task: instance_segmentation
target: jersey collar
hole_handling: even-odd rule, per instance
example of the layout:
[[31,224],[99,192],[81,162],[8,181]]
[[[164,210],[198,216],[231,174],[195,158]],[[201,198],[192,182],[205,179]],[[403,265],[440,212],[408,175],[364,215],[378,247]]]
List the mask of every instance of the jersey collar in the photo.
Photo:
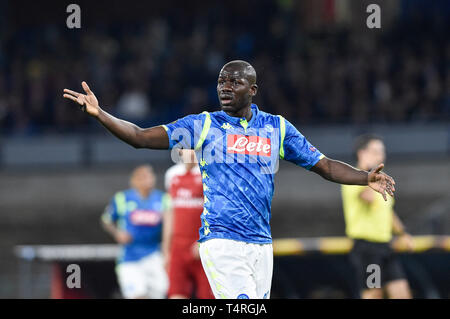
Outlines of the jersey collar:
[[131,189],[131,190],[138,200],[145,201],[149,200],[150,198],[153,194],[153,190],[152,189],[146,198],[142,198],[140,194],[137,190],[138,189],[132,188]]
[[[220,111],[223,117],[225,117],[226,121],[232,123],[236,125],[240,125],[241,121],[244,120],[246,121],[245,117],[234,117],[229,115],[224,111],[222,110]],[[257,116],[258,116],[259,110],[257,105],[252,103],[251,106],[252,116],[249,122],[248,121],[248,126],[251,126],[254,122]]]

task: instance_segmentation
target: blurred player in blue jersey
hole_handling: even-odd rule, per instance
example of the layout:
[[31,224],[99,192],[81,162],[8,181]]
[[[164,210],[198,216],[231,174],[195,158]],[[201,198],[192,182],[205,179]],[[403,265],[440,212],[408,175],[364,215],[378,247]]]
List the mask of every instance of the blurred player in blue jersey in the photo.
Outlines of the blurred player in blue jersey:
[[255,70],[248,62],[238,60],[227,63],[220,71],[217,84],[217,90],[221,111],[190,115],[169,124],[144,129],[126,121],[115,118],[100,107],[97,99],[86,83],[81,82],[86,95],[65,88],[63,96],[79,104],[82,110],[95,118],[114,135],[136,148],[165,149],[187,148],[196,150],[202,176],[204,193],[204,208],[201,219],[199,252],[204,269],[216,298],[270,298],[273,262],[272,240],[270,227],[271,203],[274,190],[274,175],[278,167],[278,159],[284,159],[314,172],[328,180],[343,184],[368,185],[387,199],[386,193],[392,196],[395,189],[393,179],[382,172],[383,163],[369,172],[357,169],[345,163],[327,158],[306,140],[304,136],[289,122],[279,115],[272,115],[261,110],[252,101],[258,90]]
[[167,195],[161,191],[154,189],[155,177],[152,168],[147,165],[136,167],[130,178],[130,189],[116,193],[102,216],[102,223],[105,229],[122,247],[122,251],[117,261],[116,273],[122,293],[125,298],[134,299],[150,298],[161,299],[166,297],[168,282],[167,275],[165,271],[161,252],[162,226],[162,217],[167,206]]

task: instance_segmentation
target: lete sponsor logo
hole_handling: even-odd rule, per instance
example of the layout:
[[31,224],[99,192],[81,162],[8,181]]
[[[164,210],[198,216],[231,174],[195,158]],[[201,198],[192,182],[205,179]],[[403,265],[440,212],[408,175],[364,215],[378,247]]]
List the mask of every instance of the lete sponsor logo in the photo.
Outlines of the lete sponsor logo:
[[235,135],[229,134],[231,135],[227,135],[227,153],[232,153],[252,155],[257,155],[271,157],[271,142],[269,138],[267,138],[256,136]]
[[150,226],[154,226],[160,223],[161,219],[161,215],[157,212],[148,210],[134,210],[130,215],[130,219],[131,223],[135,225]]

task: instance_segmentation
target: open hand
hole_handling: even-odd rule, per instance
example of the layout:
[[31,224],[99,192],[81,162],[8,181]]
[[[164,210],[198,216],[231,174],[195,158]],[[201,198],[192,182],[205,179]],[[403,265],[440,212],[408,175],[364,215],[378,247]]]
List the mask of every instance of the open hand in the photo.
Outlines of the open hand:
[[369,172],[368,179],[368,186],[382,195],[385,201],[387,201],[386,191],[390,196],[394,196],[395,186],[395,182],[392,177],[380,171],[384,168],[384,164],[380,164],[374,169]]
[[64,89],[63,97],[71,100],[79,104],[82,111],[87,113],[92,116],[97,117],[99,114],[100,109],[98,101],[96,97],[89,87],[86,82],[82,81],[82,86],[86,94],[79,93],[68,89]]

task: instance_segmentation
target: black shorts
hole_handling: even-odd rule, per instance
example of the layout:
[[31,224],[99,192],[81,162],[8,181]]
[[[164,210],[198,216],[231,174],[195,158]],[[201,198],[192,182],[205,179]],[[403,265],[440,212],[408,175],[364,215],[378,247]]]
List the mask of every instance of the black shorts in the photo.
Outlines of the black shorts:
[[373,271],[367,271],[368,265],[375,264],[380,266],[380,277],[381,286],[383,286],[387,283],[394,280],[404,279],[406,278],[401,265],[398,259],[395,255],[389,243],[379,243],[356,239],[354,241],[354,245],[349,255],[351,264],[355,271],[358,288],[361,290],[368,289],[366,281]]

